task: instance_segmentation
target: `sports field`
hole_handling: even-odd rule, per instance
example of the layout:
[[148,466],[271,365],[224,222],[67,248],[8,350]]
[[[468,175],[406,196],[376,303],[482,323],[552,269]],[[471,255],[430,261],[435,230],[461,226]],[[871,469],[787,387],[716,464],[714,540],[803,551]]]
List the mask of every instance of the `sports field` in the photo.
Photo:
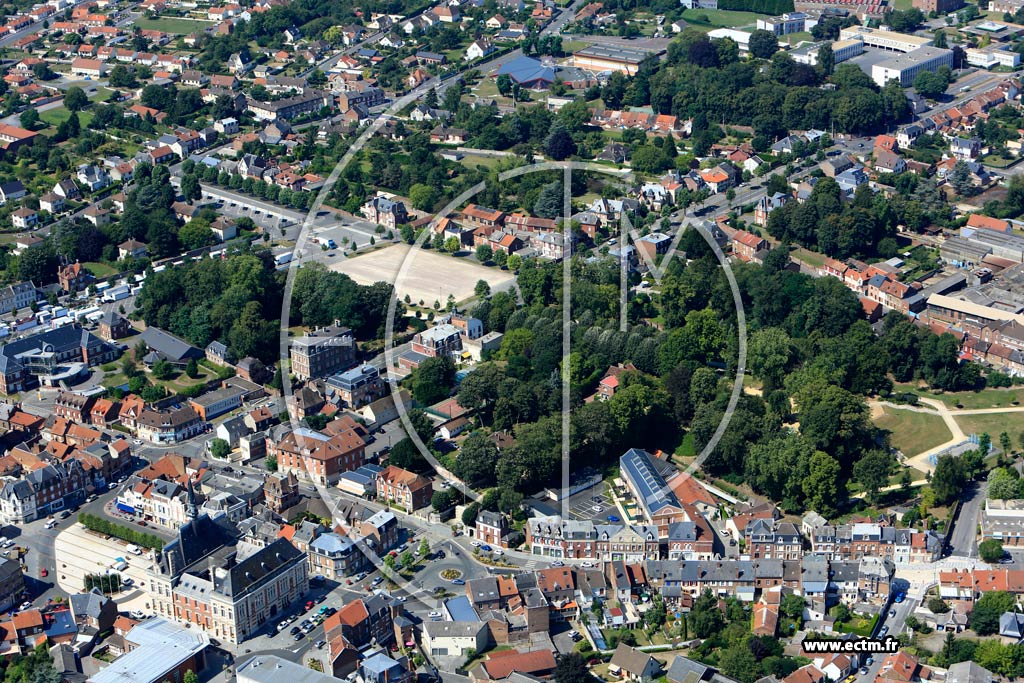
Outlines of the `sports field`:
[[[395,283],[398,296],[404,299],[407,293],[415,304],[421,300],[429,307],[435,300],[444,305],[451,293],[457,301],[463,301],[473,296],[476,283],[481,279],[487,281],[493,291],[503,288],[514,279],[513,273],[493,267],[486,267],[464,258],[457,258],[430,250],[416,250],[408,244],[398,244],[354,257],[332,265],[331,269],[348,274],[358,283],[366,285],[381,281]],[[404,276],[399,280],[399,273],[405,263]]]

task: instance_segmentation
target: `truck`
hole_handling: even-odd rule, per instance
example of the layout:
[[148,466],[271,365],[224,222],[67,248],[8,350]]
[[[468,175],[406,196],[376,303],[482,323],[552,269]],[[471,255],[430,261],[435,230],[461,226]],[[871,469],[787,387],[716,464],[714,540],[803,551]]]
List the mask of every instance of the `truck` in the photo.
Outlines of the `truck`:
[[323,248],[328,249],[336,249],[337,245],[333,239],[328,238],[316,237],[315,242]]
[[291,262],[293,256],[293,252],[286,252],[276,256],[275,261],[278,266],[284,265]]

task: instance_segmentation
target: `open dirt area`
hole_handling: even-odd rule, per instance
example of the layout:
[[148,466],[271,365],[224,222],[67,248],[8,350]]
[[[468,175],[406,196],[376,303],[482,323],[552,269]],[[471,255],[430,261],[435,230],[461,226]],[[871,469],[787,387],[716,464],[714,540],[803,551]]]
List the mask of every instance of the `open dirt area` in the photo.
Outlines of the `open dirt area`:
[[121,610],[126,611],[133,609],[148,611],[148,599],[145,590],[141,587],[147,579],[145,568],[152,563],[147,550],[140,556],[129,554],[126,549],[128,543],[112,537],[108,541],[102,536],[91,533],[79,524],[75,524],[58,534],[55,543],[55,553],[57,565],[57,581],[61,589],[71,594],[83,592],[85,574],[103,574],[109,572],[116,557],[124,557],[130,567],[121,573],[122,577],[131,577],[136,584],[131,588],[113,595]]
[[[472,297],[477,281],[482,279],[489,282],[492,292],[507,288],[515,278],[511,272],[492,267],[486,267],[465,259],[421,249],[410,254],[414,247],[404,244],[397,244],[352,258],[330,266],[334,270],[347,274],[360,284],[367,285],[381,281],[395,283],[398,296],[402,299],[408,294],[414,304],[422,300],[428,307],[436,300],[443,305],[451,294],[460,302]],[[398,277],[408,254],[405,274],[399,282]]]

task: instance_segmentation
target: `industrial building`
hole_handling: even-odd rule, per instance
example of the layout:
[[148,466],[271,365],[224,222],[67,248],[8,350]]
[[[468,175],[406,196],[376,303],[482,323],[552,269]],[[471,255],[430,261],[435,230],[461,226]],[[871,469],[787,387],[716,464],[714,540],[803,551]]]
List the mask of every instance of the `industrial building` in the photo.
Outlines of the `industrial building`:
[[912,85],[915,78],[921,73],[927,71],[933,72],[944,66],[952,68],[953,62],[953,52],[948,49],[929,47],[922,47],[905,54],[894,57],[872,66],[871,76],[873,81],[881,87],[892,80],[896,80],[903,88]]
[[653,51],[607,45],[592,44],[580,50],[573,55],[573,66],[595,72],[610,71],[617,71],[631,76],[636,74],[640,63],[649,56],[655,54]]
[[932,46],[933,38],[912,35],[862,26],[851,26],[841,30],[839,37],[841,41],[846,40],[860,40],[867,47],[906,53],[912,52],[923,47]]
[[[831,45],[835,65],[864,53],[864,43],[857,39],[834,41]],[[819,50],[824,46],[830,44],[826,41],[803,44],[789,53],[795,62],[812,66],[817,66]]]
[[1020,54],[994,45],[991,45],[985,48],[969,48],[965,49],[966,59],[969,65],[988,69],[993,67],[1002,66],[1010,68],[1016,68],[1020,63]]

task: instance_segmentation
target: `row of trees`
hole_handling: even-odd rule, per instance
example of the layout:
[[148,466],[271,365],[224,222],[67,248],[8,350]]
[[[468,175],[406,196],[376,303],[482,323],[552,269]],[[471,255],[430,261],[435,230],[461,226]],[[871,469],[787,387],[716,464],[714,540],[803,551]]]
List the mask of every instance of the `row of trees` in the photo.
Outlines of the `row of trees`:
[[162,550],[164,543],[162,539],[152,534],[141,532],[122,525],[117,524],[103,517],[86,513],[79,513],[78,522],[88,529],[97,533],[109,535],[139,546],[156,550],[158,552]]

